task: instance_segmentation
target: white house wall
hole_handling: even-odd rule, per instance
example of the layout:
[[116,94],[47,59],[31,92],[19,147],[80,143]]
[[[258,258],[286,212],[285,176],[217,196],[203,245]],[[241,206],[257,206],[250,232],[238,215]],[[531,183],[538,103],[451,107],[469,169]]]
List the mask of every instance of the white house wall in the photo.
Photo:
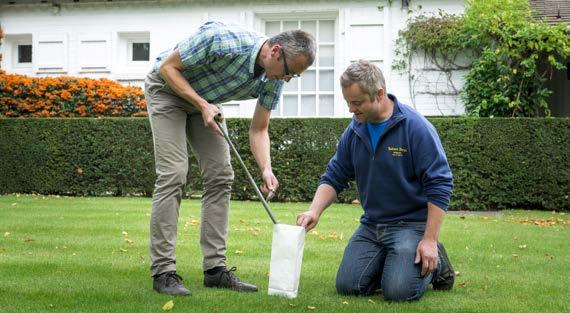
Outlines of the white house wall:
[[[0,5],[0,23],[7,35],[0,49],[3,53],[2,70],[31,76],[66,75],[89,77],[107,77],[124,83],[142,86],[144,78],[156,56],[196,30],[199,25],[208,20],[216,20],[243,25],[264,33],[267,20],[322,19],[334,20],[334,117],[350,116],[338,85],[338,78],[349,63],[360,58],[368,59],[380,66],[386,78],[388,92],[393,93],[402,101],[413,105],[424,115],[453,115],[463,113],[462,104],[451,100],[436,99],[428,94],[419,93],[414,96],[409,90],[430,90],[441,80],[440,73],[434,72],[424,75],[421,87],[409,85],[408,76],[393,71],[391,67],[394,60],[395,40],[410,14],[408,9],[402,8],[401,1],[345,1],[165,1],[131,1],[91,3],[62,3],[59,10],[50,4],[16,5]],[[463,12],[463,2],[455,0],[416,1],[410,0],[410,9],[417,12],[417,5],[421,4],[423,12],[434,12],[440,9],[453,13]],[[129,38],[146,38],[150,41],[150,62],[128,62],[126,57]],[[32,67],[15,63],[17,43],[30,39],[32,44]],[[226,116],[251,116],[255,105],[255,99],[226,106]],[[456,79],[459,88],[463,82],[459,74]]]

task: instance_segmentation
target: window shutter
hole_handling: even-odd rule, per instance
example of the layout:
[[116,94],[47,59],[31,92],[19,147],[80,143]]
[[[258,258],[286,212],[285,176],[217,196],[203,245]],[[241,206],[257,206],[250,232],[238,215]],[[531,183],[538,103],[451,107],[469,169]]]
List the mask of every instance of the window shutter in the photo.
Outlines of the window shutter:
[[103,33],[79,33],[78,48],[78,64],[81,72],[93,72],[110,71],[111,55],[110,35]]
[[38,33],[37,40],[35,43],[36,51],[34,51],[34,56],[37,56],[37,62],[34,61],[35,70],[39,73],[63,73],[67,72],[68,64],[67,65],[68,55],[68,39],[66,33]]

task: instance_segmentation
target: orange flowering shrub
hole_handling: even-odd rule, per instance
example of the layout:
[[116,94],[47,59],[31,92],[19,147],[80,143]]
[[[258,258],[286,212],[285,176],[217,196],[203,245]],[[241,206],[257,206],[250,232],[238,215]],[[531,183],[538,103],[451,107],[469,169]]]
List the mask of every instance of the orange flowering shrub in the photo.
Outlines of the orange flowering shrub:
[[69,77],[29,77],[24,75],[10,74],[0,71],[0,117],[88,117],[111,116],[147,116],[146,107],[143,90],[138,87],[124,86],[112,80]]

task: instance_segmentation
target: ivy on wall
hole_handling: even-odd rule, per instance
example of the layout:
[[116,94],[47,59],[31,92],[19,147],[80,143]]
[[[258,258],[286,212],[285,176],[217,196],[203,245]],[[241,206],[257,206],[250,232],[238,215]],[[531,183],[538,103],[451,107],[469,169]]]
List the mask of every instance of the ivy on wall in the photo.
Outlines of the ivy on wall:
[[[397,54],[399,58],[393,65],[394,69],[410,74],[413,57],[422,54],[435,66],[448,75],[448,82],[452,85],[451,74],[456,69],[468,69],[461,95],[468,115],[493,117],[494,116],[528,117],[550,115],[547,100],[551,92],[544,84],[551,76],[554,69],[564,69],[564,60],[570,56],[570,36],[565,25],[549,25],[533,17],[528,0],[470,0],[464,14],[454,15],[442,12],[430,15],[420,14],[409,19],[407,27],[399,33]],[[471,63],[464,65],[457,63],[458,56],[469,56]],[[415,78],[410,76],[410,82]]]

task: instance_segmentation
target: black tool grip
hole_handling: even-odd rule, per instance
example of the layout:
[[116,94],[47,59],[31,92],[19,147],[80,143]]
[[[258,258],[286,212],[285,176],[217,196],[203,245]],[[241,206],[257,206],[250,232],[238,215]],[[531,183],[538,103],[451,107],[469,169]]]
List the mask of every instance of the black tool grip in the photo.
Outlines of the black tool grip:
[[218,112],[215,116],[214,118],[216,120],[214,121],[221,122],[222,118],[222,116],[223,116],[221,112]]

